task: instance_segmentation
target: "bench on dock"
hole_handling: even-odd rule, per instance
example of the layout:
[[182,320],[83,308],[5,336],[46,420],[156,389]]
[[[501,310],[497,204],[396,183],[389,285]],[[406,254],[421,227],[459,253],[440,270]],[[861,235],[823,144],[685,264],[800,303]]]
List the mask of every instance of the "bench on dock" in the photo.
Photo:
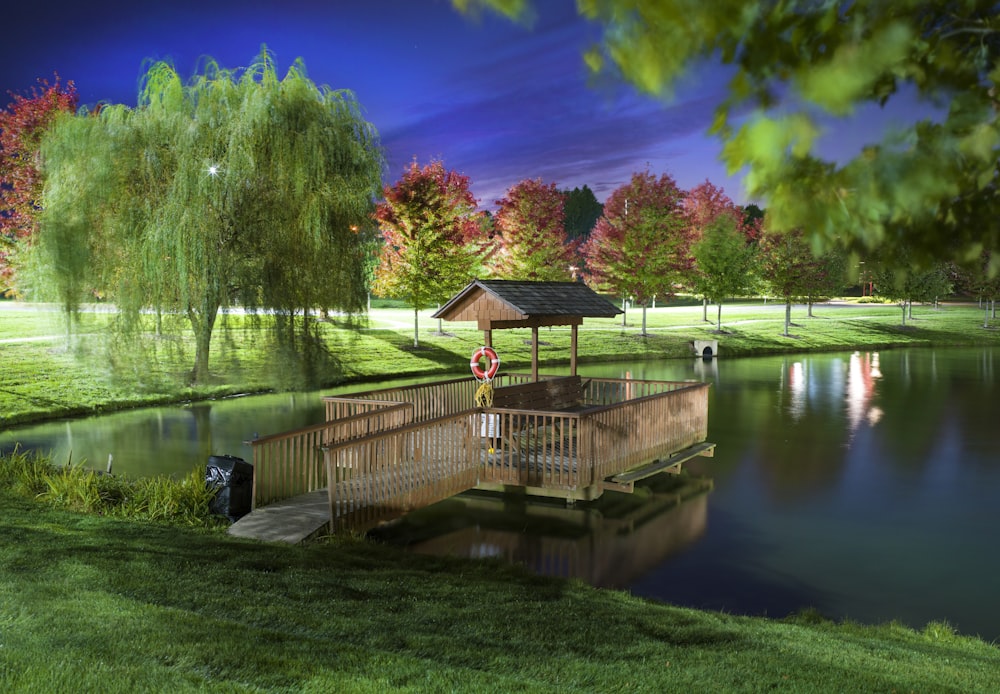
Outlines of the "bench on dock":
[[580,376],[576,375],[501,387],[493,391],[493,408],[560,412],[577,411],[583,408],[582,402],[585,385]]

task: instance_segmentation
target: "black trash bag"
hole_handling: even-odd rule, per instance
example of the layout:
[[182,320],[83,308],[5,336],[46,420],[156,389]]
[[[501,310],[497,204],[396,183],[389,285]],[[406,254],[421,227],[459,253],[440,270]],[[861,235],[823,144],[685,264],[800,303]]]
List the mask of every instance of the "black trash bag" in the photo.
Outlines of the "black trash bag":
[[212,514],[225,516],[232,522],[251,512],[253,489],[253,466],[242,459],[234,456],[210,456],[206,469],[206,486],[218,490],[209,503],[209,509]]

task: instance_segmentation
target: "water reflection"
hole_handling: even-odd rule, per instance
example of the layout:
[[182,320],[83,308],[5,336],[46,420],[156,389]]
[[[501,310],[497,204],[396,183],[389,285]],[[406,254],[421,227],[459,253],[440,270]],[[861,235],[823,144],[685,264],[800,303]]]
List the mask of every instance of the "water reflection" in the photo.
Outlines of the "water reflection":
[[[56,462],[72,461],[94,469],[105,469],[109,456],[113,457],[115,472],[134,476],[161,474],[179,476],[205,464],[211,455],[232,455],[250,460],[253,452],[247,442],[257,437],[291,430],[322,421],[324,411],[320,392],[289,392],[284,393],[227,398],[184,405],[145,408],[103,415],[15,427],[0,433],[0,452],[8,452],[18,445],[22,448],[51,454]],[[322,394],[333,394],[386,387],[390,382],[377,382],[367,386],[360,385],[324,390]],[[411,379],[407,381],[394,381],[392,385],[428,379]]]
[[468,493],[413,513],[394,524],[371,532],[373,537],[419,553],[473,558],[496,557],[524,565],[542,575],[578,578],[599,587],[624,589],[697,541],[705,532],[708,516],[708,493],[713,485],[709,479],[689,479],[662,475],[638,484],[634,495],[609,492],[595,502],[568,508],[563,503],[517,497]]
[[846,390],[846,397],[847,415],[850,431],[855,432],[863,419],[871,426],[877,425],[883,414],[882,408],[871,404],[876,392],[876,382],[883,377],[879,365],[879,353],[855,353],[851,355]]

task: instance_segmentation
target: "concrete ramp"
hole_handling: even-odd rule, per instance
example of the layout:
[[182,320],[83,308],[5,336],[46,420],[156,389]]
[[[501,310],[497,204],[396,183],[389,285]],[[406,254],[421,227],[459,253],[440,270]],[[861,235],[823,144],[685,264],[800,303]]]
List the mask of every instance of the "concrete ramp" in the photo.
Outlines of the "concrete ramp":
[[254,510],[234,523],[228,530],[229,534],[238,537],[256,539],[268,542],[283,542],[296,545],[330,524],[331,519],[328,490],[324,488],[287,499]]

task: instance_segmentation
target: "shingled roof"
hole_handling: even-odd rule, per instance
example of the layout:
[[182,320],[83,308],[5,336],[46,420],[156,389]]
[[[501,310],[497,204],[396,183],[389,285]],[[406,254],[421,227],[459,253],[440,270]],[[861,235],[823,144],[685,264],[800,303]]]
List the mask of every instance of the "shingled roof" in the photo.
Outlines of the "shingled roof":
[[585,317],[613,317],[622,312],[618,307],[580,282],[540,282],[476,279],[468,285],[435,313],[432,317],[447,320],[477,320],[483,328],[485,322],[502,322],[505,327],[515,327],[511,323],[523,321],[535,324],[546,323],[547,318],[553,319],[551,324],[563,324],[580,321]]

